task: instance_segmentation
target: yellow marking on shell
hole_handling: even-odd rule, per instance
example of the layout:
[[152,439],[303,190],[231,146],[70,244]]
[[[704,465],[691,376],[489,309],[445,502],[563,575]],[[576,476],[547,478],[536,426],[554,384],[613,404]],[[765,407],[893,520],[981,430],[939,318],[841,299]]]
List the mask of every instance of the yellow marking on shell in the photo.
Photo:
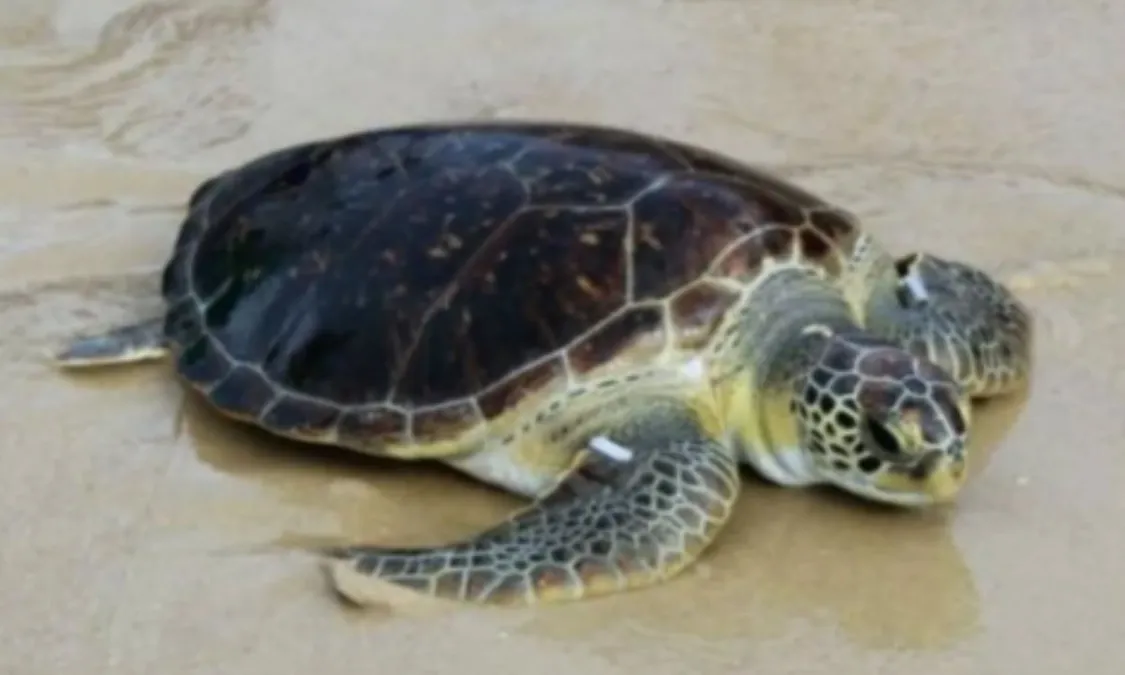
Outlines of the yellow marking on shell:
[[577,284],[582,291],[592,297],[601,299],[604,295],[603,291],[594,284],[587,276],[579,275],[576,279]]
[[399,443],[389,442],[380,447],[379,454],[399,459],[439,459],[457,456],[474,450],[489,437],[497,425],[491,424],[481,424],[451,438],[425,442],[419,441],[410,441]]

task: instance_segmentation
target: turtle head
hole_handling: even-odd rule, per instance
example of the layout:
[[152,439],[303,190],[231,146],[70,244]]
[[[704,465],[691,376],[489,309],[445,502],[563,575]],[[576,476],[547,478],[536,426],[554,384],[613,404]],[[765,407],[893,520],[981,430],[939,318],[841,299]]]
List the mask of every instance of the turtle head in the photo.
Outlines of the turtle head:
[[911,353],[929,360],[948,372],[969,396],[988,396],[1006,393],[1022,386],[1029,374],[1031,363],[1032,334],[1030,314],[1011,291],[986,273],[969,265],[926,254],[914,253],[894,260],[893,275],[888,272],[883,283],[875,288],[867,309],[866,326],[873,334],[895,341]]
[[918,507],[952,501],[965,483],[967,437],[970,409],[959,385],[940,368],[890,342],[864,334],[830,335],[825,349],[799,384],[793,405],[798,425],[800,442],[814,473],[823,481],[863,498],[894,505]]

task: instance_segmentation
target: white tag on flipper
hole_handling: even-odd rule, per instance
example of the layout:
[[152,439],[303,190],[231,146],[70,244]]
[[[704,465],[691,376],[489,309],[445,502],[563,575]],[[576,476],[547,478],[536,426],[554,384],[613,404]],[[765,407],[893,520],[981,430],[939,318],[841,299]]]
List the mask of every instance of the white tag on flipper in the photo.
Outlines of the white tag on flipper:
[[908,289],[918,301],[925,301],[929,299],[928,292],[921,278],[912,272],[903,278],[903,282]]
[[619,444],[604,436],[595,436],[589,440],[589,448],[614,461],[623,463],[631,461],[634,456],[633,451]]

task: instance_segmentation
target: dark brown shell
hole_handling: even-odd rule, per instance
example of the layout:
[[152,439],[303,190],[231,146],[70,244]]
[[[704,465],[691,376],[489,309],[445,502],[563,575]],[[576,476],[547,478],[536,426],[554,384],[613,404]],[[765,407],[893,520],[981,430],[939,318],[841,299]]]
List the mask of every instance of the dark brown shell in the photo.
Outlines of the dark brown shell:
[[197,190],[164,276],[163,293],[169,307],[166,330],[177,350],[179,371],[227,412],[290,435],[330,437],[352,447],[445,439],[502,413],[529,393],[571,373],[579,376],[624,354],[655,353],[670,340],[689,350],[703,345],[737,294],[717,279],[751,279],[764,259],[797,251],[832,268],[854,237],[854,223],[846,214],[794,186],[713,152],[621,129],[574,125],[471,123],[385,129],[296,146],[266,155],[208,181]]

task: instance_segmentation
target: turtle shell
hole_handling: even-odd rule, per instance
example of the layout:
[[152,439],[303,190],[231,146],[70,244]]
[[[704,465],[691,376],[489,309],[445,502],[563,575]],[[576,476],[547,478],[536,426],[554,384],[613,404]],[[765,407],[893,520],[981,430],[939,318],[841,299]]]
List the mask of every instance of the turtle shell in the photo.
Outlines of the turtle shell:
[[571,124],[467,123],[388,128],[284,148],[223,173],[197,188],[165,273],[166,327],[180,373],[223,411],[287,435],[338,443],[372,452],[398,444],[439,443],[487,423],[543,388],[602,368],[625,355],[643,359],[672,345],[688,351],[703,346],[738,295],[736,283],[752,279],[765,257],[799,254],[833,268],[856,232],[852,218],[816,197],[765,173],[699,147],[622,129]]

